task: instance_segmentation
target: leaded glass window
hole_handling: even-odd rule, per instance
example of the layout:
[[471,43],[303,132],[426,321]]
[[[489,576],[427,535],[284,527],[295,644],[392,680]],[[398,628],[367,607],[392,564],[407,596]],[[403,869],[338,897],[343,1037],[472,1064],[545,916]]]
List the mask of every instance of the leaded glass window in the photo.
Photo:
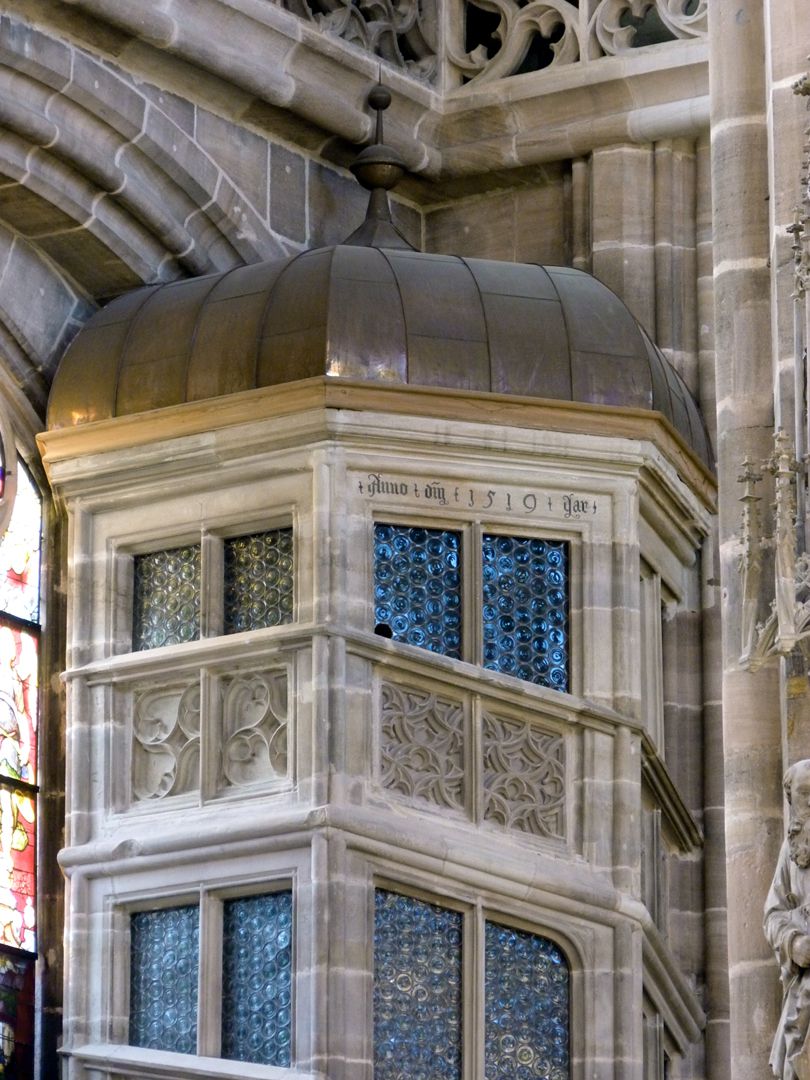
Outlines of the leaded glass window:
[[462,1055],[462,914],[412,897],[378,889],[375,893],[374,945],[374,1080],[456,1080],[461,1077]]
[[[478,1047],[471,1060],[484,1060],[484,1080],[570,1080],[570,1035],[569,968],[563,951],[549,938],[482,918],[479,912],[464,913],[385,889],[375,890],[374,941],[373,1050],[375,1080],[458,1080],[462,1075],[463,1046]],[[471,1031],[463,1031],[463,1016],[475,1016],[471,1001],[465,1010],[464,993],[473,993],[476,983],[483,983],[483,1029],[476,1023]],[[462,954],[470,965],[484,969],[462,982]]]
[[569,1080],[569,972],[565,957],[557,945],[545,937],[492,922],[485,923],[485,1077],[529,1077],[541,1080]]
[[131,916],[130,1017],[130,1045],[193,1054],[197,1048],[197,974],[199,955],[199,909],[195,904],[180,907],[136,913]]
[[[286,527],[229,538],[211,536],[206,539],[206,556],[202,542],[133,556],[132,649],[138,651],[198,640],[201,635],[231,634],[281,625],[291,622],[294,616],[294,552],[293,529]],[[220,596],[223,604],[213,603],[203,610],[203,598]]]
[[[136,1046],[187,1054],[218,1054],[225,1059],[285,1067],[292,1065],[293,921],[293,896],[290,888],[267,893],[217,899],[215,895],[207,895],[202,906],[196,903],[132,913],[129,917],[130,941],[130,975],[129,1044]],[[222,1005],[218,1015],[206,1002],[208,986],[200,983],[201,1000],[197,999],[201,957],[206,957],[204,978],[215,978],[222,988]]]
[[290,622],[293,616],[293,533],[290,527],[225,540],[224,548],[224,570],[225,588],[224,597],[225,633],[229,634],[279,625]]
[[292,930],[292,892],[287,891],[226,901],[223,914],[223,973],[222,1056],[229,1059],[286,1067],[291,1064]]
[[375,622],[379,628],[390,628],[387,637],[456,658],[461,658],[461,581],[460,564],[461,538],[459,532],[393,524],[376,524],[374,533]]
[[538,684],[560,690],[568,690],[568,553],[566,543],[532,538],[485,534],[482,539],[483,607],[483,666]]
[[196,544],[134,556],[133,649],[137,651],[186,642],[197,639],[200,631],[200,596],[201,544]]
[[[460,531],[378,522],[374,528],[374,618],[376,634],[459,659],[476,659],[487,668],[549,688],[566,691],[569,687],[570,648],[569,635],[569,545],[564,541],[486,533],[471,525]],[[461,560],[462,546],[468,544],[476,550],[481,572],[481,584],[478,596],[471,580],[463,579]],[[462,609],[474,611],[481,629],[477,657],[469,655],[470,647],[464,645]]]

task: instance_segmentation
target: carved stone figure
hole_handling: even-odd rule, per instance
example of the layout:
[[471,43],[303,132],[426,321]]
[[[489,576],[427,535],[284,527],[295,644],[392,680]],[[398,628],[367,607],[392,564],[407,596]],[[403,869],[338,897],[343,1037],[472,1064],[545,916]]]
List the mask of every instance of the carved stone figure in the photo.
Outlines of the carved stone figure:
[[785,774],[784,785],[790,809],[787,837],[782,847],[772,885],[766,901],[764,927],[766,936],[778,958],[783,989],[783,1008],[771,1051],[770,1062],[774,1075],[784,1080],[810,1080],[810,946],[810,759],[793,764]]

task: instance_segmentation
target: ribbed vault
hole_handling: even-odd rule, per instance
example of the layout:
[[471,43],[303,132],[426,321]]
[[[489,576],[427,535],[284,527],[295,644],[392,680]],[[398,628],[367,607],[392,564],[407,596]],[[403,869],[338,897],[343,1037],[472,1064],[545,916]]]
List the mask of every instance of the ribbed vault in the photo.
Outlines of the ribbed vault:
[[0,20],[0,361],[16,391],[42,416],[51,375],[66,342],[102,300],[138,285],[221,271],[252,261],[287,254],[285,244],[272,233],[220,167],[148,90],[129,82],[107,64],[7,15]]

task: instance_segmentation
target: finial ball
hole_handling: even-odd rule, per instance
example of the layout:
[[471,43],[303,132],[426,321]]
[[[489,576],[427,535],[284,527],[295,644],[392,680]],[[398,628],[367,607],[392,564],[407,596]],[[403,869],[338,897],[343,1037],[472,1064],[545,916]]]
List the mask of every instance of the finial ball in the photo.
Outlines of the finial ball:
[[384,110],[388,108],[391,103],[392,99],[390,91],[380,84],[376,84],[369,92],[368,97],[368,103],[374,110]]

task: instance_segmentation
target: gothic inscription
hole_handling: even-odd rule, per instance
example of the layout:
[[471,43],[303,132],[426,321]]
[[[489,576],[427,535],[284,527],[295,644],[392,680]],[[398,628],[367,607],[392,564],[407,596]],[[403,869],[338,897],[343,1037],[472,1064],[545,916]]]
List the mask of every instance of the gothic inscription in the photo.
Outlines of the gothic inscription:
[[596,496],[573,491],[536,491],[512,487],[455,484],[440,480],[428,480],[395,476],[372,472],[358,478],[357,487],[360,494],[372,500],[399,501],[410,506],[443,507],[497,513],[505,512],[528,518],[535,516],[552,516],[568,520],[582,520],[596,516],[602,503]]

